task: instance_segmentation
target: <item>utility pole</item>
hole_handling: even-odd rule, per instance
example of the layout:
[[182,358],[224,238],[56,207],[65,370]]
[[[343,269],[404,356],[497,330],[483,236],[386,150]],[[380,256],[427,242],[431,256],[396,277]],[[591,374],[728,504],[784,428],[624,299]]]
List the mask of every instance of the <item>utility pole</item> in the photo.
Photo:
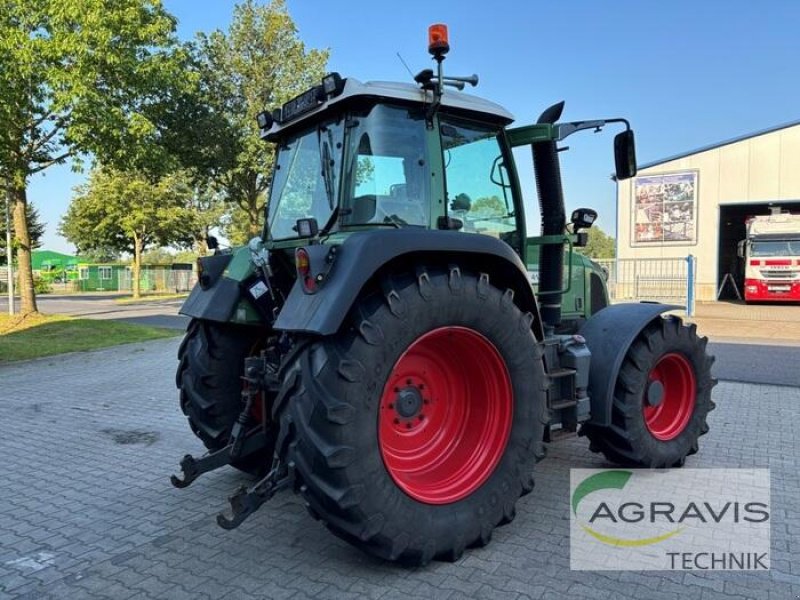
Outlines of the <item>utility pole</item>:
[[8,300],[8,306],[9,314],[13,316],[15,314],[14,299],[13,256],[11,230],[11,207],[10,194],[6,190],[6,246],[7,268]]

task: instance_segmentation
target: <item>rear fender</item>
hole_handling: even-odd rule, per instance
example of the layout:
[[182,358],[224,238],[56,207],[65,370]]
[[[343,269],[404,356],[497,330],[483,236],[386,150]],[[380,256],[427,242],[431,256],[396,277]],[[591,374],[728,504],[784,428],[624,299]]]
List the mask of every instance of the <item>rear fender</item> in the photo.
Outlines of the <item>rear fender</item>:
[[509,245],[498,239],[487,236],[450,231],[439,231],[406,228],[353,233],[336,248],[335,258],[329,266],[322,285],[312,294],[296,281],[274,325],[276,330],[324,335],[331,335],[337,331],[364,288],[387,272],[407,270],[417,265],[444,265],[455,264],[465,269],[489,273],[492,282],[502,289],[511,288],[514,292],[514,300],[521,310],[534,314],[533,332],[539,340],[543,338],[538,310],[525,266]]
[[197,319],[227,323],[232,322],[244,324],[263,325],[264,320],[242,293],[242,285],[253,272],[253,268],[247,248],[238,248],[231,253],[200,258],[198,282],[192,290],[189,296],[180,308],[179,313]]
[[591,417],[588,423],[600,426],[610,426],[614,389],[621,366],[631,344],[645,327],[664,312],[683,308],[681,306],[653,303],[627,303],[611,305],[599,311],[585,322],[579,332],[584,337],[591,352],[591,362],[588,391],[590,397]]

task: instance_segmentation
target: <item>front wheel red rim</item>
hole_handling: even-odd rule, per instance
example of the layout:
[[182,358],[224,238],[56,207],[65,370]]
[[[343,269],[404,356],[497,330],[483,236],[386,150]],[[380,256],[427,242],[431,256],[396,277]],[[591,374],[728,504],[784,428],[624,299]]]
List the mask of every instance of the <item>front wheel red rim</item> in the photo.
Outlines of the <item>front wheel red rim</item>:
[[647,387],[644,393],[643,410],[645,425],[652,436],[661,441],[668,441],[676,438],[686,429],[693,414],[696,402],[696,376],[690,362],[683,354],[669,353],[662,356],[649,373]]
[[475,492],[492,474],[503,456],[508,441],[513,415],[513,395],[511,381],[505,362],[496,347],[480,333],[466,327],[441,327],[424,334],[413,342],[396,362],[383,390],[379,410],[378,441],[384,464],[396,484],[407,494],[418,501],[430,504],[447,504],[459,501]]

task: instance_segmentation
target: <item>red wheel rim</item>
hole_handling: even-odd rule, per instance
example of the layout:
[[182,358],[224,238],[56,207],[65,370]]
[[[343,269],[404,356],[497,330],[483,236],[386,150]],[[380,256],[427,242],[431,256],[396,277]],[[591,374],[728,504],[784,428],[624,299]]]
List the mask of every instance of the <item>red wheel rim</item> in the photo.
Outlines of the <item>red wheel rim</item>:
[[415,500],[430,504],[449,504],[469,496],[489,478],[504,453],[512,423],[513,401],[511,382],[505,363],[495,346],[479,333],[463,327],[443,327],[431,331],[414,341],[397,361],[387,381],[381,398],[378,435],[380,449],[385,466],[396,484]]
[[676,438],[687,426],[694,410],[696,399],[696,380],[694,371],[689,361],[684,355],[676,353],[667,353],[660,358],[649,374],[648,385],[644,395],[643,410],[646,427],[654,438],[665,441]]

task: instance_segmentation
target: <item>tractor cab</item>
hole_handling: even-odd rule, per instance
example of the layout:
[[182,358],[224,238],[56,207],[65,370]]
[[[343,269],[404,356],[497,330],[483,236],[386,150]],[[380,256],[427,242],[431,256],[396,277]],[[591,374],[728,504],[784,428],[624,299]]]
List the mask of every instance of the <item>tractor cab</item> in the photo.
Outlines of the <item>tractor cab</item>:
[[[277,242],[305,237],[297,227],[297,219],[315,219],[318,229],[325,234],[376,228],[398,228],[451,229],[496,235],[516,231],[523,206],[514,206],[517,199],[516,176],[509,173],[510,162],[502,128],[514,118],[499,105],[458,92],[449,93],[440,100],[436,114],[429,114],[435,95],[417,84],[365,82],[332,74],[324,79],[340,82],[338,86],[317,85],[315,104],[296,98],[271,115],[261,113],[262,137],[276,143],[277,155],[268,211],[266,240]],[[298,114],[296,105],[306,108]]]

